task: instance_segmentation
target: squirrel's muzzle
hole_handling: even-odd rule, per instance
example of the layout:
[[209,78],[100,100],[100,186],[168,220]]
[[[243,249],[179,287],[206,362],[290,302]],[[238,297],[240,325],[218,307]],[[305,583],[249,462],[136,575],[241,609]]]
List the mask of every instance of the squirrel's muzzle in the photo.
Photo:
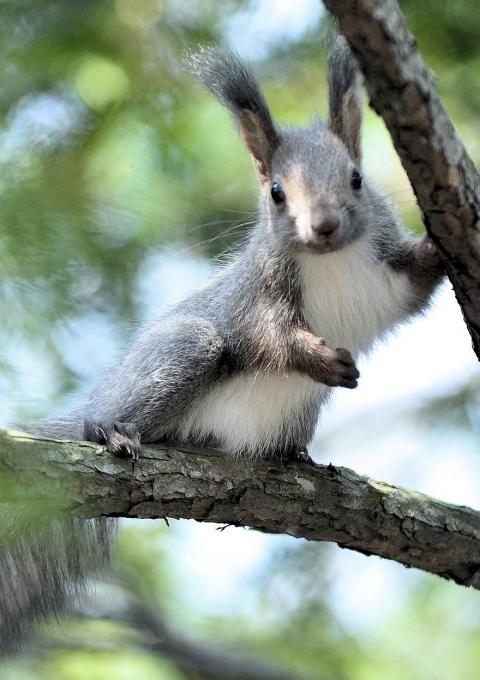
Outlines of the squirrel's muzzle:
[[341,222],[340,216],[338,212],[333,210],[327,210],[329,211],[324,211],[319,215],[317,215],[311,226],[312,231],[319,236],[327,237],[332,235],[339,229]]

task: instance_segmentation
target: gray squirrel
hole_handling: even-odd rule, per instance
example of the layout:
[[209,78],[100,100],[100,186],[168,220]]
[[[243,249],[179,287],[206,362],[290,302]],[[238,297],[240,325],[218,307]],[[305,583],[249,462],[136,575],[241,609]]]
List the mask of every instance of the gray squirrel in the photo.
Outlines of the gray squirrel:
[[[146,327],[78,409],[58,419],[24,427],[34,433],[103,443],[111,454],[137,459],[143,444],[172,439],[197,445],[214,445],[237,457],[278,456],[297,459],[307,452],[320,412],[334,387],[355,388],[360,377],[354,361],[369,350],[375,341],[425,307],[445,274],[438,254],[428,237],[416,241],[405,229],[387,197],[362,177],[360,141],[362,109],[360,72],[345,40],[338,35],[331,44],[328,61],[329,122],[316,119],[307,127],[280,127],[274,122],[251,71],[229,49],[206,47],[189,57],[190,70],[230,111],[256,168],[260,192],[258,220],[245,245],[209,283]],[[15,646],[25,632],[30,614],[44,615],[61,612],[72,581],[80,583],[92,567],[104,559],[70,560],[71,567],[65,567],[54,544],[28,549],[24,546],[0,558],[0,596],[6,605],[0,615],[0,639],[5,650]],[[110,523],[98,519],[80,542],[73,541],[71,524],[63,531],[70,550],[80,553],[89,542],[89,555],[105,552]],[[41,578],[23,578],[20,572],[38,571],[45,563],[61,574],[54,592],[42,587]],[[35,582],[38,591],[18,603],[14,592]],[[23,567],[13,575],[12,560]],[[56,540],[62,542],[62,530],[56,531]]]

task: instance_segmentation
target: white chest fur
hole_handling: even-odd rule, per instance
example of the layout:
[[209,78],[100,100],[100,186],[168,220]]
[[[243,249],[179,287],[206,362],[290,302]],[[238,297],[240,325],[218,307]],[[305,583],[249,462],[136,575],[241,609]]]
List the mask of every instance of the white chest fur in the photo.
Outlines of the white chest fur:
[[411,297],[410,285],[407,277],[392,270],[371,255],[371,247],[366,241],[358,241],[341,250],[323,255],[306,254],[298,258],[302,281],[303,311],[310,330],[315,334],[325,338],[327,345],[333,348],[342,347],[349,350],[354,356],[368,351],[374,342],[408,315],[408,301]]
[[[406,302],[409,292],[409,285],[406,276],[396,274],[369,256],[368,244],[357,242],[339,251],[324,255],[302,255],[298,262],[302,281],[303,311],[312,332],[325,338],[331,348],[344,347],[354,355],[368,351],[374,342],[406,315]],[[237,375],[213,388],[189,412],[181,425],[179,436],[183,439],[213,435],[224,449],[232,454],[248,451],[255,457],[281,444],[286,428],[296,431],[301,427],[308,404],[315,399],[321,404],[330,390],[297,373],[284,375],[259,371],[251,371]]]
[[286,426],[294,430],[303,416],[307,401],[316,396],[319,390],[325,392],[325,388],[298,374],[285,374],[271,373],[261,370],[256,371],[252,370],[235,376],[211,389],[190,411],[182,422],[179,433],[180,439],[185,440],[192,436],[213,435],[223,449],[232,454],[247,452],[253,457],[259,456],[281,445]]

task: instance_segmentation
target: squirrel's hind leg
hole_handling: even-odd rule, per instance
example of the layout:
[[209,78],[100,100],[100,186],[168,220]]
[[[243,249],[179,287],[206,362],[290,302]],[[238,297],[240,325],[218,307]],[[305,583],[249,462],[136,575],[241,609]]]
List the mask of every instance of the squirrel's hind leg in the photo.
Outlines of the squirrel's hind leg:
[[88,418],[84,422],[84,440],[104,444],[109,452],[118,457],[138,460],[141,447],[140,433],[133,423],[124,423],[117,421],[105,421],[101,422]]
[[193,402],[209,389],[226,369],[223,365],[224,340],[211,323],[203,318],[186,317],[170,321],[170,326],[160,323],[138,338],[124,359],[97,389],[84,410],[84,439],[106,445],[108,451],[118,456],[138,459],[141,444],[158,442],[175,435],[176,430]]

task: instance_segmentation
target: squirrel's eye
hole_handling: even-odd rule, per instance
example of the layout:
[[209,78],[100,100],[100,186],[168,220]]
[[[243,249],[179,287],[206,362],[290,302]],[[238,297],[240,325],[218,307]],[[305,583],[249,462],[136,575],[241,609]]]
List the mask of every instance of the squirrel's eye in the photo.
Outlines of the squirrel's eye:
[[278,204],[284,203],[286,199],[285,193],[283,191],[280,183],[276,181],[275,181],[272,186],[271,193],[272,198],[275,203]]
[[362,185],[362,175],[356,168],[352,170],[351,185],[354,190],[358,190],[361,189]]

